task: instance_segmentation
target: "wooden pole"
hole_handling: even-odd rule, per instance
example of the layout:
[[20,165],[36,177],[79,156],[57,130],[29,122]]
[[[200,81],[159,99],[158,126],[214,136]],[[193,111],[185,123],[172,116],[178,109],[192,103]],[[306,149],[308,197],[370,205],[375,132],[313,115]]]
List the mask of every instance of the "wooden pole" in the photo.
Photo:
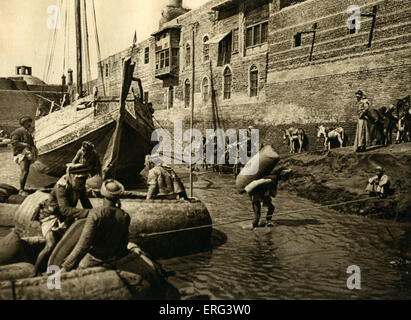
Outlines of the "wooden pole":
[[373,36],[376,20],[377,6],[373,6],[372,23],[371,29],[370,31],[368,47],[371,48],[372,44]]
[[80,97],[82,90],[82,41],[81,20],[81,9],[80,0],[76,0],[75,5],[75,13],[76,35],[76,44],[77,52],[76,50],[77,60],[77,92]]
[[372,45],[373,36],[376,20],[376,16],[378,7],[376,5],[374,6],[373,7],[373,13],[371,14],[361,14],[361,17],[372,17],[372,23],[370,31],[369,38],[368,47],[370,48]]
[[316,22],[313,26],[313,33],[312,44],[310,53],[310,57],[309,61],[312,61],[314,46],[315,45],[316,33],[317,24]]
[[192,77],[191,98],[191,107],[190,128],[191,132],[190,151],[190,198],[193,198],[193,173],[192,154],[192,141],[193,133],[194,111],[194,106],[195,98],[194,100],[195,86],[195,30],[196,26],[194,25],[193,24],[192,37]]

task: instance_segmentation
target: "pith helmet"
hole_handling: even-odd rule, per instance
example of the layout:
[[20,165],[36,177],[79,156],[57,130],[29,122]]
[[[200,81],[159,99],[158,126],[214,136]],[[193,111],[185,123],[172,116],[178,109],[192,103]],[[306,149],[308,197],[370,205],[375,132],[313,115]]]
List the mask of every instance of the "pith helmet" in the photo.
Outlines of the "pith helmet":
[[102,186],[100,191],[102,196],[109,199],[114,199],[118,198],[124,193],[125,189],[123,185],[119,182],[113,179],[110,179],[103,182]]

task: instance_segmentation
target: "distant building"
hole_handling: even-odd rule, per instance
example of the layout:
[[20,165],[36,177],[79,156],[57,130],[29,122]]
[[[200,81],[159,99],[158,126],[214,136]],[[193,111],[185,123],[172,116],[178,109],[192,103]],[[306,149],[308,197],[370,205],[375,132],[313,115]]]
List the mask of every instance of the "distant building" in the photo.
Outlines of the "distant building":
[[[32,75],[32,67],[21,65],[23,66],[16,66],[16,72],[15,76],[5,78],[3,77],[0,78],[0,128],[10,131],[19,126],[19,119],[23,116],[28,115],[34,118],[38,108],[44,108],[48,110],[51,104],[46,99],[57,101],[61,99],[63,91],[67,91],[67,86],[55,85],[49,85],[38,78]],[[44,97],[40,99],[39,95]]]
[[172,126],[171,120],[181,119],[188,126],[191,106],[192,85],[195,93],[195,127],[201,129],[223,126],[230,128],[246,128],[251,124],[259,129],[263,141],[280,144],[280,128],[295,124],[305,129],[310,137],[315,135],[315,125],[326,123],[343,125],[352,137],[356,114],[354,99],[354,92],[361,88],[376,107],[390,104],[410,93],[411,70],[410,66],[411,2],[394,0],[359,0],[355,2],[361,14],[376,14],[375,25],[371,16],[362,16],[360,25],[353,14],[346,11],[352,2],[344,0],[329,1],[325,0],[212,0],[197,9],[189,11],[183,8],[182,1],[171,1],[162,13],[158,29],[147,39],[102,61],[104,74],[97,79],[100,93],[104,82],[106,94],[118,95],[120,90],[122,62],[129,54],[136,62],[135,76],[142,79],[146,99],[151,102],[156,110],[155,116],[166,126]]

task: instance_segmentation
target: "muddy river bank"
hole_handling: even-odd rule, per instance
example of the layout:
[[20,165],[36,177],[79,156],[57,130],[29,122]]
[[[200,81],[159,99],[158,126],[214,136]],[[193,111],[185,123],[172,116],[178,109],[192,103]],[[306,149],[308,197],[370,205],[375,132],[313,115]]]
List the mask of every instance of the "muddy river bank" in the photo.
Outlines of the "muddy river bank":
[[[353,152],[352,147],[332,150],[328,152],[312,152],[284,157],[279,164],[291,168],[294,173],[290,180],[282,185],[282,188],[320,204],[325,202],[338,203],[349,202],[344,205],[332,207],[336,210],[347,213],[365,215],[370,217],[401,221],[411,221],[411,142],[385,147],[369,147],[368,152],[357,153]],[[385,199],[370,198],[365,190],[369,178],[375,176],[377,166],[382,166],[390,178],[393,194]],[[369,199],[365,201],[354,202],[358,199]]]

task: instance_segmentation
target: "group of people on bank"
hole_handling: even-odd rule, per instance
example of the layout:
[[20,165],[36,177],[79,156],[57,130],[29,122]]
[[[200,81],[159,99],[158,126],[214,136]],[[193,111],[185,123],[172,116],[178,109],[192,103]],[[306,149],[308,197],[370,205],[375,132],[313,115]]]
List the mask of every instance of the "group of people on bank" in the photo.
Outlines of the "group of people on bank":
[[363,90],[358,90],[355,94],[357,102],[357,111],[358,116],[357,125],[354,143],[354,152],[362,152],[366,151],[367,146],[371,145],[375,139],[377,144],[387,145],[392,143],[392,139],[393,129],[396,128],[397,130],[395,143],[411,141],[411,113],[410,96],[398,100],[396,105],[392,104],[387,107],[384,106],[377,109],[371,107],[371,104]]

